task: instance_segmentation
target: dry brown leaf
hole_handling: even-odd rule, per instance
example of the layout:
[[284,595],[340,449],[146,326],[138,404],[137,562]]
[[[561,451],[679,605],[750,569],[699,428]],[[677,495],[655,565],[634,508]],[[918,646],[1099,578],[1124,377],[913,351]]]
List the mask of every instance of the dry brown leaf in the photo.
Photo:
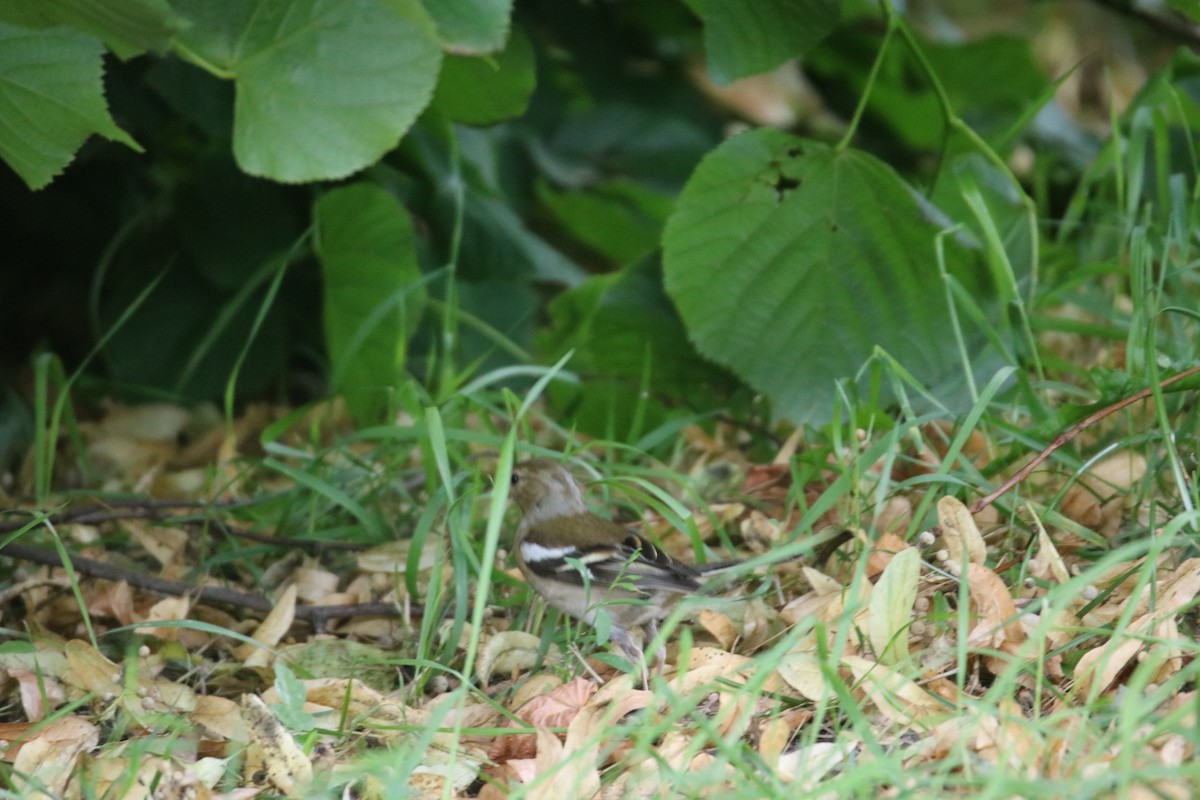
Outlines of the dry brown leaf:
[[245,741],[247,737],[245,726],[239,711],[238,704],[232,700],[215,695],[201,695],[196,698],[195,707],[190,716],[191,721],[202,727],[208,735],[229,741]]
[[776,717],[769,720],[762,726],[757,749],[765,764],[770,768],[774,769],[778,765],[779,759],[792,736],[792,729],[783,718]]
[[874,527],[883,533],[894,534],[907,530],[911,522],[913,510],[911,500],[905,495],[896,495],[889,498],[874,520]]
[[866,573],[868,578],[874,578],[885,570],[895,555],[909,548],[909,546],[904,540],[892,533],[883,533],[870,547],[868,552]]
[[999,717],[988,714],[979,716],[973,748],[982,757],[999,768],[1034,780],[1041,772],[1041,760],[1045,751],[1045,741],[1034,725],[1027,720],[1014,700],[1005,697],[998,707]]
[[844,607],[843,591],[845,587],[839,582],[812,568],[804,567],[803,572],[813,590],[790,601],[779,611],[780,618],[789,625],[796,625],[808,618],[816,618],[827,622],[835,619],[841,614]]
[[[312,704],[322,710],[331,708],[339,715],[344,714],[349,724],[363,724],[378,728],[382,733],[398,727],[424,724],[430,715],[428,710],[409,707],[405,703],[379,691],[357,679],[332,678],[304,679],[306,704]],[[466,708],[474,708],[473,703]]]
[[1141,480],[1148,467],[1143,456],[1131,451],[1122,451],[1113,454],[1096,463],[1068,489],[1061,505],[1062,514],[1110,539],[1119,531],[1128,489]]
[[808,746],[798,748],[781,756],[776,770],[780,777],[789,782],[798,784],[800,792],[816,792],[821,779],[844,762],[851,758],[859,745],[855,742],[837,741],[839,742],[818,742]]
[[[542,728],[556,728],[567,727],[583,709],[596,690],[595,685],[581,677],[558,686],[545,693],[533,697],[515,711],[517,717],[531,726]],[[521,759],[532,758],[536,752],[538,737],[534,734],[513,734],[497,736],[488,754],[492,760],[500,762]]]
[[132,539],[145,549],[149,555],[160,564],[164,576],[174,579],[179,579],[187,568],[183,556],[191,538],[186,530],[163,526],[150,527],[136,520],[124,520],[122,524],[130,534]]
[[[143,621],[180,621],[188,618],[190,607],[189,599],[185,597],[165,598],[154,604],[148,611]],[[183,628],[171,626],[147,626],[137,628],[137,633],[154,637],[166,641],[175,641],[178,637],[179,632]]]
[[730,618],[722,613],[704,609],[697,616],[697,622],[717,641],[721,648],[728,651],[732,649],[738,635]]
[[271,783],[288,797],[304,797],[304,788],[312,781],[312,765],[296,741],[259,697],[252,694],[242,695],[240,709],[249,738],[261,751],[264,768]]
[[585,800],[594,796],[600,788],[600,777],[596,764],[599,746],[598,742],[586,743],[578,734],[572,736],[580,717],[576,717],[569,730],[566,742],[560,742],[557,736],[544,728],[537,728],[537,753],[535,764],[537,777],[527,796],[534,800],[562,800],[567,797]]
[[135,615],[133,593],[128,583],[123,580],[113,583],[101,584],[89,596],[88,610],[94,616],[115,618],[121,625],[128,625],[143,620],[143,616]]
[[975,522],[967,507],[959,500],[951,496],[945,496],[938,501],[937,508],[940,531],[949,555],[947,566],[951,569],[958,569],[962,566],[965,553],[967,562],[974,564],[984,564],[987,555],[986,546]]
[[289,631],[294,620],[297,595],[297,589],[293,584],[285,590],[267,616],[259,625],[250,637],[264,645],[261,647],[245,643],[236,649],[234,655],[248,667],[266,667],[274,660],[272,650]]
[[1018,645],[1026,639],[1018,617],[1016,607],[1008,588],[997,574],[989,568],[980,564],[973,563],[969,565],[966,579],[970,590],[971,604],[979,620],[968,635],[968,644],[973,648],[995,648],[1014,654]]
[[316,565],[307,564],[296,568],[292,577],[292,583],[296,586],[299,599],[309,603],[318,603],[337,591],[339,577],[336,573],[323,569]]
[[81,689],[86,693],[92,693],[102,700],[113,698],[120,694],[122,673],[119,666],[105,657],[89,644],[81,640],[72,640],[64,645],[64,653],[68,659],[69,668],[62,676],[65,684]]
[[1053,581],[1063,585],[1070,580],[1070,574],[1061,556],[1044,527],[1039,517],[1033,512],[1032,508],[1027,506],[1028,510],[1032,515],[1038,529],[1038,552],[1030,561],[1028,569],[1031,576],[1046,581]]
[[35,736],[23,743],[13,763],[12,783],[19,796],[31,800],[50,800],[62,797],[77,770],[79,758],[99,744],[99,728],[80,717],[70,715],[55,720],[39,730]]
[[596,686],[586,679],[577,678],[556,688],[547,694],[534,698],[517,712],[519,717],[535,727],[552,728],[567,727],[583,709],[596,691]]
[[547,672],[542,672],[531,676],[518,686],[508,704],[509,710],[515,710],[520,708],[535,697],[548,693],[564,683],[562,679],[555,674]]
[[[55,679],[33,670],[17,669],[9,669],[7,674],[17,682],[20,701],[26,718],[32,722],[40,721],[46,716],[49,710],[58,706],[66,700],[66,693],[62,685]],[[51,707],[45,706],[48,700]]]

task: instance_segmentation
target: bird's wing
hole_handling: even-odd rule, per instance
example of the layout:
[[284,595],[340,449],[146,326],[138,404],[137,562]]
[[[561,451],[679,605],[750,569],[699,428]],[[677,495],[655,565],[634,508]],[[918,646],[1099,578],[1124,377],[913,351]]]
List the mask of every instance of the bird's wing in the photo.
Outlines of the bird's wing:
[[522,545],[524,561],[535,574],[579,585],[612,586],[624,587],[643,592],[661,591],[692,592],[700,588],[699,571],[668,556],[643,537],[614,523],[607,522],[605,542],[573,546],[550,546],[541,542],[561,541],[561,537],[552,536],[548,528],[557,523],[554,519],[532,526]]

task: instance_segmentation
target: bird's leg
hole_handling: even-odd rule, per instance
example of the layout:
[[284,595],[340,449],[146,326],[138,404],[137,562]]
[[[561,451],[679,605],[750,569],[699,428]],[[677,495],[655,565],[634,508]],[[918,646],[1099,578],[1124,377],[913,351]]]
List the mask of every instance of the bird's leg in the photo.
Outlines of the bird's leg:
[[[658,633],[658,621],[653,619],[644,624],[646,637],[645,641],[647,645],[652,644],[657,637]],[[667,653],[665,642],[658,649],[655,654],[656,664],[656,673],[661,676],[665,668]]]
[[640,668],[642,679],[642,688],[649,689],[649,673],[642,645],[626,630],[614,627],[610,634],[611,640],[619,646],[626,656],[636,668]]

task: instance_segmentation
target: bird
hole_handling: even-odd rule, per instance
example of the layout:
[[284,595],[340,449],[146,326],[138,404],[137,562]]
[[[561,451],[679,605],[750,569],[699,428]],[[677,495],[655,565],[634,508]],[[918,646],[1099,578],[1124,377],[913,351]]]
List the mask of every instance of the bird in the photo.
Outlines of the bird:
[[[664,553],[644,536],[592,512],[586,504],[582,487],[562,464],[550,458],[538,457],[513,466],[509,496],[524,512],[513,540],[516,563],[528,583],[548,604],[589,625],[595,625],[598,615],[605,612],[611,622],[610,638],[641,671],[643,686],[649,686],[649,675],[643,644],[655,640],[658,624],[666,615],[674,599],[699,591],[707,577],[742,565],[742,560],[721,561],[691,566]],[[641,627],[644,639],[635,632]]]

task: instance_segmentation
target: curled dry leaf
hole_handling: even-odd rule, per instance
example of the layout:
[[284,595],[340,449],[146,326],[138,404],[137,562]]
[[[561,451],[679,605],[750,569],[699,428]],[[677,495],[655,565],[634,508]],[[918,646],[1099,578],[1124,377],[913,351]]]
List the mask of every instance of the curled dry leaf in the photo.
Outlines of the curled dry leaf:
[[1033,518],[1038,529],[1038,552],[1030,561],[1028,569],[1031,576],[1046,581],[1054,581],[1061,585],[1066,583],[1070,578],[1069,572],[1062,558],[1038,516],[1034,513]]
[[520,708],[534,698],[552,691],[563,683],[562,679],[553,673],[545,672],[540,672],[531,676],[517,687],[508,705],[509,709],[514,711]]
[[182,577],[187,568],[183,558],[188,542],[192,539],[184,529],[161,526],[150,527],[136,520],[125,520],[122,525],[130,534],[131,538],[146,550],[148,554],[160,564],[165,577],[178,579]]
[[768,720],[761,727],[757,749],[765,764],[771,768],[775,768],[792,735],[792,730],[785,720],[779,717],[775,717]]
[[63,680],[67,685],[81,689],[86,693],[91,693],[102,700],[118,696],[122,691],[120,667],[108,659],[88,643],[81,640],[71,640],[63,648],[69,667],[63,674]]
[[[158,622],[165,621],[179,621],[187,619],[190,608],[190,602],[185,596],[176,598],[166,598],[154,604],[149,610],[144,621]],[[137,633],[154,637],[166,641],[177,641],[181,627],[167,626],[146,626],[137,628]]]
[[308,564],[297,568],[294,572],[292,582],[297,587],[298,597],[308,603],[317,603],[335,593],[339,582],[339,576],[314,564]]
[[986,559],[986,546],[973,518],[966,506],[956,498],[946,495],[938,501],[937,506],[939,525],[944,543],[949,554],[948,564],[953,568],[961,568],[965,553],[967,562],[974,564],[983,564]]
[[[476,673],[482,683],[486,687],[492,675],[524,671],[533,668],[539,661],[541,639],[535,635],[521,631],[504,631],[490,637],[480,652]],[[548,656],[548,660],[555,660],[552,656]]]
[[729,617],[718,612],[704,609],[697,616],[697,621],[717,642],[723,650],[731,651],[738,636],[733,624]]
[[974,648],[995,648],[1011,654],[1016,652],[1016,647],[1025,640],[1025,633],[1020,623],[1016,607],[1008,588],[1000,577],[991,569],[981,564],[971,563],[966,578],[970,591],[971,604],[978,619],[968,636],[968,644]]
[[264,768],[271,783],[288,797],[305,797],[303,790],[312,781],[312,765],[291,735],[261,699],[253,694],[242,695],[240,707],[250,741],[260,749]]
[[1096,463],[1069,488],[1061,505],[1061,512],[1070,518],[1108,538],[1116,534],[1120,528],[1125,499],[1128,495],[1128,489],[1144,477],[1147,467],[1144,456],[1131,451],[1122,451],[1113,454]]

